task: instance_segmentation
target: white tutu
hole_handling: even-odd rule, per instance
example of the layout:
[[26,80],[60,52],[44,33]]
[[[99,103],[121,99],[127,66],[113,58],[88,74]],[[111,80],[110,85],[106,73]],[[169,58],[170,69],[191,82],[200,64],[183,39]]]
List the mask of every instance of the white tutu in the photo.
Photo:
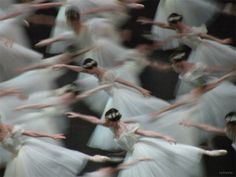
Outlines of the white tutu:
[[180,144],[174,145],[159,139],[142,137],[138,137],[135,132],[140,126],[131,126],[130,124],[128,131],[123,133],[116,141],[123,149],[127,151],[126,157],[124,162],[132,161],[139,158],[144,157],[148,157],[153,159],[153,161],[141,162],[134,166],[130,168],[124,170],[119,173],[118,177],[147,177],[145,176],[154,177],[158,176],[171,177],[175,176],[178,177],[198,177],[202,176],[201,171],[201,165],[200,161],[202,154],[201,149],[191,146]]
[[79,152],[70,150],[34,139],[20,140],[20,137],[23,130],[14,128],[14,129],[10,137],[4,139],[3,143],[3,147],[8,150],[14,154],[13,158],[10,161],[7,166],[4,177],[38,177],[60,176],[63,177],[75,177],[78,173],[84,166],[88,158],[88,156]]
[[[130,50],[123,47],[107,39],[100,39],[95,43],[96,48],[84,55],[91,58],[97,61],[99,65],[106,68],[110,68],[115,66],[121,62],[125,63],[123,65],[114,68],[116,75],[136,85],[140,85],[139,75],[145,66],[141,61],[143,56],[135,50]],[[90,108],[98,113],[102,114],[103,111],[108,99],[108,94],[103,91],[101,91],[85,99],[85,101]],[[88,74],[80,73],[78,78],[77,83],[81,91],[89,90],[99,86],[98,79],[93,76],[89,76]],[[127,59],[133,59],[137,61],[129,61],[125,62]],[[99,102],[93,101],[95,100],[99,100]]]
[[[1,21],[0,26],[0,35],[1,37],[5,37],[9,39],[14,41],[16,43],[25,47],[29,47],[29,42],[24,30],[23,25],[24,25],[24,21],[32,12],[32,8],[30,7],[26,4],[16,4],[12,5],[7,6],[9,7],[4,7],[3,12],[4,10],[4,14],[1,15],[4,15],[9,14],[17,12],[21,12],[21,14],[16,17],[14,17]],[[2,0],[4,1],[6,0]]]
[[[161,0],[158,6],[157,11],[155,17],[155,21],[167,23],[167,19],[170,14],[173,13],[177,13],[183,15],[183,20],[186,24],[199,26],[200,25],[205,24],[218,10],[214,2],[212,2],[201,0]],[[157,26],[153,26],[152,30],[152,34],[155,35],[158,40],[163,40],[171,36],[176,34],[174,30],[163,29]],[[163,49],[167,49],[176,48],[179,44],[177,40],[174,40],[167,45],[163,47]]]
[[15,43],[14,42],[12,46],[7,46],[3,41],[1,42],[0,43],[1,63],[0,68],[1,66],[1,75],[0,77],[1,81],[4,81],[9,79],[17,75],[16,69],[19,67],[27,66],[27,65],[40,62],[41,58],[42,60],[42,55],[32,50],[26,48]]
[[25,72],[14,78],[4,82],[0,83],[0,87],[1,89],[10,88],[15,88],[20,89],[20,90],[24,92],[22,93],[29,94],[39,91],[48,90],[55,88],[55,80],[65,73],[64,72],[63,70],[55,70],[51,68],[46,68],[48,69],[41,69],[29,71]]
[[[196,104],[191,106],[183,107],[176,110],[171,111],[164,114],[160,117],[161,119],[155,122],[145,123],[141,124],[147,129],[157,130],[160,132],[173,136],[178,142],[188,144],[194,145],[198,145],[211,138],[213,134],[206,133],[202,131],[197,129],[185,128],[179,125],[180,122],[185,119],[187,120],[189,119],[195,122],[200,123],[209,124],[214,126],[224,128],[224,118],[227,113],[232,111],[236,109],[236,103],[235,105],[236,95],[236,89],[234,85],[228,82],[224,82],[217,87],[212,90],[201,96]],[[141,120],[146,118],[144,116],[138,119]]]
[[[22,128],[31,130],[37,132],[43,132],[49,134],[55,134],[64,133],[66,128],[67,123],[63,116],[62,117],[64,110],[63,112],[57,107],[49,107],[51,108],[46,108],[42,110],[35,112],[31,112],[27,113],[22,116],[15,118],[15,120],[11,122],[11,124],[16,125],[20,125]],[[42,138],[44,141],[58,145],[62,145],[62,141],[54,140],[46,138]]]
[[[134,90],[132,90],[126,87],[122,86],[118,84],[115,84],[111,89],[107,89],[108,92],[110,96],[103,113],[102,118],[104,118],[106,111],[107,111],[112,108],[115,108],[119,110],[124,118],[127,118],[136,116],[149,113],[152,112],[157,111],[162,108],[169,105],[166,101],[153,97],[148,97],[146,98],[142,95]],[[113,135],[108,128],[100,126],[96,127],[95,131],[90,139],[89,144],[90,147],[98,148],[106,150],[109,150],[115,148],[116,146],[113,140]],[[113,83],[116,77],[112,72],[108,71],[104,74],[104,75],[101,82],[104,83]]]

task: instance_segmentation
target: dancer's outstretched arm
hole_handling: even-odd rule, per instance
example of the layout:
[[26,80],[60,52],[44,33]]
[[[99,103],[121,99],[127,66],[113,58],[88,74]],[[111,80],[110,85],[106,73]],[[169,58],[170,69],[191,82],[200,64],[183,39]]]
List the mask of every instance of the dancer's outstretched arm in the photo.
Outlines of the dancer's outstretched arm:
[[150,161],[154,160],[150,157],[140,157],[142,158],[138,158],[132,161],[120,164],[117,168],[118,171],[126,169],[132,166],[136,165],[141,162],[144,161]]
[[26,109],[44,109],[45,108],[55,106],[52,104],[28,104],[30,105],[25,105],[17,107],[13,110],[18,111]]
[[67,39],[63,36],[57,36],[55,37],[42,40],[34,45],[36,46],[34,47],[42,47],[50,45],[56,42],[63,41]]
[[112,84],[104,84],[102,85],[101,85],[95,88],[84,92],[76,97],[77,100],[80,100],[85,98],[91,96],[91,95],[96,93],[107,88],[113,87],[112,86]]
[[65,136],[62,134],[57,134],[51,135],[43,133],[32,131],[26,130],[23,132],[23,136],[24,135],[32,137],[38,137],[36,138],[40,137],[44,137],[51,138],[57,140],[61,139],[65,139]]
[[162,139],[171,143],[176,143],[176,141],[172,138],[170,137],[157,132],[144,130],[138,129],[135,133],[139,135],[145,136],[147,137],[158,138]]
[[223,44],[231,44],[232,42],[233,41],[229,38],[221,39],[205,33],[199,33],[199,35],[201,38],[210,40]]
[[171,106],[168,106],[164,108],[157,112],[154,112],[150,114],[152,118],[151,119],[152,121],[159,118],[158,116],[159,116],[164,113],[175,109],[179,107],[183,106],[192,102],[192,99],[188,100],[183,100],[170,105]]
[[94,116],[86,115],[74,112],[68,112],[64,114],[69,118],[78,118],[85,121],[89,122],[93,124],[100,125],[104,125],[105,127],[105,122]]
[[147,90],[141,87],[136,86],[127,81],[124,80],[120,78],[118,78],[114,80],[116,81],[114,82],[117,82],[123,85],[127,86],[136,90],[143,94],[145,96],[150,96],[150,91]]
[[216,127],[211,125],[198,123],[194,123],[190,120],[183,120],[180,122],[180,126],[181,125],[185,127],[193,127],[207,132],[220,134],[221,135],[225,135],[225,130],[221,128]]
[[68,65],[64,64],[56,64],[58,65],[54,65],[53,68],[56,69],[60,69],[64,68],[69,69],[76,72],[83,72],[84,70],[84,68],[79,66]]
[[[26,3],[27,7],[27,8],[36,9],[44,9],[56,7],[63,5],[63,3],[57,2],[53,3],[44,3],[40,4],[30,3]],[[0,21],[5,20],[16,17],[24,13],[25,13],[25,9],[24,8],[20,10],[16,10],[16,11],[5,15],[0,17]]]
[[204,87],[203,94],[215,88],[220,84],[226,80],[230,79],[231,78],[236,76],[236,71],[235,69],[233,70],[232,71],[228,73],[216,80],[206,85],[206,87]]

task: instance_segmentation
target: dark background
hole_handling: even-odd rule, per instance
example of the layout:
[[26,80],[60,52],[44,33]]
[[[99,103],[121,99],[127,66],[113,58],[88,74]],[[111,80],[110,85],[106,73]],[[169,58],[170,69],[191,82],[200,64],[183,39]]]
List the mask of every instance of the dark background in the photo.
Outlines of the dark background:
[[[229,177],[236,176],[236,153],[231,147],[231,143],[227,138],[221,137],[215,137],[211,143],[214,149],[227,149],[230,153],[225,157],[219,157],[215,158],[203,157],[203,162],[207,177]],[[174,99],[174,90],[177,79],[177,75],[174,73],[160,73],[148,67],[147,67],[140,76],[143,86],[151,91],[153,95],[168,100]],[[94,126],[85,122],[78,120],[69,120],[69,126],[66,134],[67,138],[65,144],[67,148],[78,150],[85,153],[92,154],[109,154],[109,152],[100,151],[88,148],[86,145],[91,133],[93,132]],[[132,11],[130,13],[132,17],[122,28],[130,29],[133,33],[133,37],[131,41],[125,44],[127,47],[132,47],[139,43],[146,42],[140,35],[141,33],[150,31],[150,26],[142,26],[136,22],[136,17],[143,16],[153,18],[159,1],[157,0],[145,0],[144,4],[146,8],[144,10]],[[209,33],[221,38],[228,37],[232,38],[234,41],[234,46],[236,41],[236,17],[224,14],[217,14],[215,18],[207,25]],[[30,27],[25,30],[32,44],[32,49],[34,44],[42,39],[50,37],[51,26],[30,24]],[[77,77],[76,73],[69,72],[57,81],[58,87],[71,82],[75,80]],[[89,114],[95,114],[82,103],[71,106],[73,110]],[[172,51],[155,51],[151,57],[154,58],[159,59],[168,57]],[[95,170],[101,166],[111,165],[113,164],[101,164],[89,163],[83,171],[91,171]],[[47,9],[49,10],[37,11],[36,14],[45,14],[53,16],[57,15],[57,9]],[[234,0],[218,0],[223,7],[225,3],[230,2],[236,3]],[[46,53],[45,52],[45,48],[35,50],[37,50],[43,53],[46,57],[51,55]]]

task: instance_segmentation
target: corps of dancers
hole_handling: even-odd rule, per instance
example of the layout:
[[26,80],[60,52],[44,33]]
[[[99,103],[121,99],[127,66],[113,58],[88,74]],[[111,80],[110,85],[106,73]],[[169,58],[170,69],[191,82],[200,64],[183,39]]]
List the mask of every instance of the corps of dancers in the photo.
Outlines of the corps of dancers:
[[[224,39],[208,34],[206,24],[211,22],[215,15],[222,13],[229,15],[235,15],[232,10],[236,3],[231,2],[224,8],[215,0],[159,0],[154,20],[142,17],[137,18],[138,25],[152,25],[150,37],[152,42],[148,44],[140,44],[133,48],[129,48],[124,45],[124,41],[128,39],[132,32],[121,28],[131,17],[129,12],[136,10],[147,10],[142,0],[75,0],[55,1],[35,0],[28,2],[17,3],[12,0],[0,0],[0,143],[0,167],[5,169],[3,177],[75,177],[79,175],[85,177],[111,177],[117,175],[121,177],[204,177],[202,156],[216,157],[229,155],[227,150],[210,147],[199,147],[202,143],[207,142],[215,135],[226,136],[232,143],[232,149],[236,150],[236,87],[234,82],[236,78],[236,49],[231,45],[232,41],[229,36]],[[90,155],[64,147],[65,132],[69,129],[68,118],[82,120],[97,126],[89,139],[87,147],[114,152],[121,151],[124,155],[118,159],[111,156],[96,155]],[[176,88],[174,100],[165,100],[152,95],[150,91],[142,87],[139,77],[147,66],[157,71],[164,76],[166,71],[174,71],[180,76]],[[38,25],[48,25],[52,27],[51,36],[36,43],[34,47],[47,47],[47,51],[52,57],[44,58],[42,54],[32,49],[25,35],[23,26],[29,27],[32,22]],[[73,83],[57,88],[56,80],[65,74],[69,69],[78,75]],[[80,174],[89,160],[97,163],[112,162],[118,165],[109,166],[90,172]],[[92,111],[96,112],[98,116],[87,115],[71,111],[71,105],[83,101]],[[58,7],[57,17],[35,15],[35,11]],[[150,53],[172,51],[174,52],[162,62],[150,58]],[[190,54],[185,49],[181,46],[186,46],[190,48]],[[236,176],[236,171],[231,173]]]

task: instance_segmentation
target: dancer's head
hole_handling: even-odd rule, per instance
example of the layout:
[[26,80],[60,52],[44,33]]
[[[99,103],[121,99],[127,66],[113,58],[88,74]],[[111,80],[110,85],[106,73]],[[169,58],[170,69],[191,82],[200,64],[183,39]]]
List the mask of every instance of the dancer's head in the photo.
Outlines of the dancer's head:
[[105,114],[105,119],[107,123],[111,126],[113,126],[117,124],[117,122],[119,122],[122,116],[120,112],[116,109],[114,108],[112,108],[108,110]]
[[183,68],[183,64],[187,57],[187,56],[186,52],[182,52],[184,51],[180,52],[177,52],[171,55],[170,58],[172,65],[173,69],[178,73],[179,73],[181,72]]
[[183,18],[183,16],[177,13],[173,13],[169,15],[167,20],[168,20],[169,25],[175,28],[179,25],[178,24],[182,22]]
[[236,128],[236,112],[234,111],[229,112],[227,115],[226,113],[225,120],[226,127],[231,128]]
[[82,68],[88,73],[93,74],[94,72],[98,67],[98,63],[94,60],[90,58],[86,58],[82,63]]
[[79,94],[79,90],[77,84],[73,83],[69,85],[65,91],[63,95],[65,97],[71,99],[69,98],[74,98]]
[[65,13],[67,23],[71,28],[75,30],[76,29],[79,27],[80,27],[81,22],[80,21],[80,13],[78,8],[71,6],[72,7],[68,7]]

